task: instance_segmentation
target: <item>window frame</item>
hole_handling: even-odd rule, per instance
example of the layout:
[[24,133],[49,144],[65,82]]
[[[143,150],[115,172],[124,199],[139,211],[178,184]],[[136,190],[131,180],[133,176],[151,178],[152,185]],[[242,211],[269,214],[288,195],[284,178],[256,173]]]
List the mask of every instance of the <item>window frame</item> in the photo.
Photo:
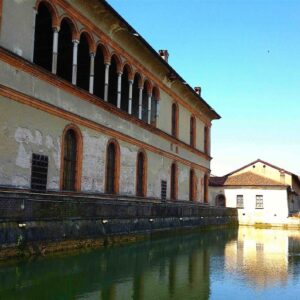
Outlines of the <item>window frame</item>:
[[[244,209],[244,195],[238,194],[240,195],[236,195],[236,208],[240,209]],[[239,200],[242,200],[242,205],[239,204]]]
[[[264,209],[263,195],[256,195],[255,209]],[[261,201],[261,203],[257,202],[260,201]]]

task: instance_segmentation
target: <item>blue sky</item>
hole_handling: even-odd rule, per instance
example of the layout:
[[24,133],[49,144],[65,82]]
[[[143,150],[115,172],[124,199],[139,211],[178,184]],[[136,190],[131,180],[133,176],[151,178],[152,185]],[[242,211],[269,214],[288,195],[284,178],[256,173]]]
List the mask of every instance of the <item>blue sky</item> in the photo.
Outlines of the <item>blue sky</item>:
[[191,86],[201,85],[203,98],[221,115],[222,119],[214,122],[212,129],[212,174],[222,175],[254,160],[260,158],[300,175],[300,0],[148,0],[108,0],[109,3],[156,49],[168,49],[170,54],[169,62]]

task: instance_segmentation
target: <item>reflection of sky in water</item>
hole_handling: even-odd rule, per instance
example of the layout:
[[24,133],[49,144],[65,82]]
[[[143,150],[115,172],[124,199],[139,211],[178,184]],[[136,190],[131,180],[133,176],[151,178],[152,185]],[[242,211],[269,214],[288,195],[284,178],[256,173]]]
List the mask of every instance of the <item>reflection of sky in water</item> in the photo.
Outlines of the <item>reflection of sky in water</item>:
[[203,231],[196,234],[184,235],[93,251],[82,252],[75,255],[67,254],[0,266],[0,299],[100,299],[104,300],[135,299],[198,299],[299,299],[300,287],[300,231],[254,229],[249,227],[242,227],[237,230],[225,230]]

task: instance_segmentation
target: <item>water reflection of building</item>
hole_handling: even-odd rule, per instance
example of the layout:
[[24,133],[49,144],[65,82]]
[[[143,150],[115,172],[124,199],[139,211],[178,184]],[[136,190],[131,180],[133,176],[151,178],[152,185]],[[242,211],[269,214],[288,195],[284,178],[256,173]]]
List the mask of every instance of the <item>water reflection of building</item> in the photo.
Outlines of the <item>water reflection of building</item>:
[[213,256],[217,253],[224,253],[224,248],[229,239],[236,239],[236,231],[220,230],[212,232],[203,232],[193,235],[181,236],[134,244],[123,247],[117,247],[66,257],[38,261],[25,265],[0,268],[0,299],[17,299],[22,298],[35,299],[37,291],[40,299],[56,299],[58,294],[63,299],[84,299],[88,298],[106,300],[132,299],[136,300],[159,299],[186,299],[187,295],[192,299],[209,299],[210,293],[210,263]]
[[277,229],[256,229],[252,227],[240,227],[238,231],[238,237],[237,241],[228,243],[225,248],[225,266],[226,270],[238,276],[244,276],[248,283],[259,289],[276,284],[286,284],[289,278],[289,251],[290,237],[297,235],[300,239],[300,232],[296,231],[292,231]]

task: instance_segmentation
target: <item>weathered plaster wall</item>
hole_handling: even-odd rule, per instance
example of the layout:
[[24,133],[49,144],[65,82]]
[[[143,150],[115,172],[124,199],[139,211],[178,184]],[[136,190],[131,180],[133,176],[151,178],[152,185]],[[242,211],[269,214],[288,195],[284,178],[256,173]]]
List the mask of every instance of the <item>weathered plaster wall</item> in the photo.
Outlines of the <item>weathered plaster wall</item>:
[[[0,115],[1,123],[0,140],[2,141],[0,145],[0,181],[1,185],[6,186],[26,188],[30,188],[31,162],[32,153],[39,153],[49,156],[49,163],[48,186],[48,190],[59,190],[60,174],[61,144],[61,137],[65,126],[70,123],[65,120],[52,116],[46,113],[18,103],[7,98],[0,97]],[[81,126],[79,126],[82,132],[83,142],[82,184],[81,185],[82,191],[89,192],[104,192],[106,150],[107,142],[111,137]],[[163,157],[158,154],[146,151],[148,162],[148,171],[147,175],[148,183],[148,196],[153,197],[160,198],[161,186],[161,180],[166,180],[168,189],[166,198],[170,198],[170,173],[172,160]],[[135,195],[136,171],[136,161],[139,148],[128,143],[119,141],[121,154],[120,183],[120,194],[127,195]],[[178,164],[178,198],[182,200],[188,200],[189,196],[189,167],[182,164]],[[196,174],[198,186],[200,177],[204,174],[197,170]],[[197,190],[197,200],[201,201],[200,189]]]
[[[20,71],[1,61],[0,62],[0,67],[2,71],[0,74],[0,83],[30,96],[40,99],[45,102],[56,106],[62,109],[108,127],[123,133],[129,136],[145,142],[156,147],[172,153],[177,153],[175,147],[171,151],[171,143],[162,137],[138,126],[132,122],[122,119],[118,116],[99,107],[91,103],[86,102],[72,94],[66,92],[48,83],[30,75],[30,74]],[[182,147],[178,146],[178,155],[190,161],[203,166],[209,169],[210,162],[204,158]],[[160,118],[162,120],[167,120],[165,124],[172,124],[168,116],[170,113],[169,109],[164,111],[161,111]],[[189,119],[184,121],[182,118],[182,123],[189,123]],[[167,99],[164,104],[167,106]]]
[[[0,44],[6,48],[32,62],[33,56],[34,35],[35,21],[35,12],[34,7],[36,1],[32,0],[5,0],[3,8],[4,13],[3,17],[2,32],[0,38]],[[168,86],[171,88],[171,83],[166,80],[165,72],[162,72],[159,63],[153,63],[153,59],[149,59],[150,54],[145,51],[141,51],[141,48],[136,46],[132,43],[123,38],[124,31],[120,30],[111,30],[111,20],[108,16],[99,18],[98,14],[104,13],[99,9],[95,11],[95,5],[81,1],[71,1],[71,4],[90,19],[110,37],[135,58],[150,71]],[[171,135],[171,106],[174,100],[166,93],[160,89],[161,96],[160,107],[160,116],[157,122],[157,127]],[[179,139],[189,144],[189,120],[191,113],[185,108],[180,105],[179,122]],[[197,149],[203,151],[203,136],[198,134],[196,135],[197,144]],[[185,97],[185,101],[190,102],[189,104],[195,107],[194,102]],[[205,124],[198,118],[197,122],[201,127]],[[78,21],[79,30],[83,26]],[[63,11],[59,8],[58,12],[62,15]],[[96,2],[99,7],[99,0]],[[11,33],[14,27],[14,34]],[[22,81],[25,80],[22,75]],[[47,91],[49,89],[45,87]],[[46,96],[42,93],[44,97]]]
[[2,22],[0,38],[0,44],[4,47],[21,56],[31,61],[33,56],[34,31],[35,17],[35,12],[33,8],[35,4],[35,0],[3,0],[3,7]]

